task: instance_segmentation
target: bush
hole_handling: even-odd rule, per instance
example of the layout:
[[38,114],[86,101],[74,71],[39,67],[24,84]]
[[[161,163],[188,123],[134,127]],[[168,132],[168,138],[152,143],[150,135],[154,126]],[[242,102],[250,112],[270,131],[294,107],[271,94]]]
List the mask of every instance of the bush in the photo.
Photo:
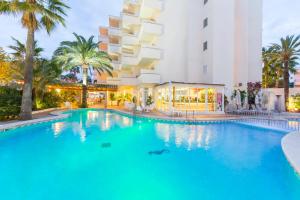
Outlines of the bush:
[[7,87],[0,87],[0,120],[4,120],[13,119],[17,118],[20,112],[20,108],[22,99],[22,96],[21,91],[18,90],[13,88]]
[[36,101],[37,109],[42,109],[55,108],[59,107],[62,102],[62,99],[56,91],[51,91],[43,94],[42,98],[37,99]]

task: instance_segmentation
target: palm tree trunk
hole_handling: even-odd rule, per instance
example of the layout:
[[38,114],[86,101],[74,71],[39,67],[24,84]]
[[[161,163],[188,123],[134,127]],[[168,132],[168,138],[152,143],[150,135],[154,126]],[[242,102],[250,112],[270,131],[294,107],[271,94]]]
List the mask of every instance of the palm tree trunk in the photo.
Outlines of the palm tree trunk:
[[287,109],[289,101],[289,62],[286,61],[284,64],[284,91],[285,107],[286,112],[287,110]]
[[21,111],[20,116],[21,120],[28,120],[32,119],[32,95],[33,69],[33,65],[34,37],[34,29],[30,28],[29,27],[27,32],[26,53],[25,63],[24,74],[24,81],[22,98]]
[[83,82],[82,97],[82,108],[87,108],[87,83],[88,71],[88,67],[84,65],[82,69],[83,69],[83,78],[82,76]]

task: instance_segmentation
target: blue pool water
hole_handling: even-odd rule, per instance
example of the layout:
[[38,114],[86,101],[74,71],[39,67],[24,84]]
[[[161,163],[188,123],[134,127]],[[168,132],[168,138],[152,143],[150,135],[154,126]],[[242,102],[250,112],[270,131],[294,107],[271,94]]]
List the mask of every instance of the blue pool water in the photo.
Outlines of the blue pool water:
[[[231,123],[192,125],[160,122],[123,116],[113,112],[97,110],[72,111],[71,117],[64,120],[30,126],[8,131],[0,134],[0,200],[7,200],[140,200],[266,200],[300,200],[300,179],[293,170],[282,153],[280,142],[285,133]],[[163,151],[160,155],[155,154],[156,151]]]

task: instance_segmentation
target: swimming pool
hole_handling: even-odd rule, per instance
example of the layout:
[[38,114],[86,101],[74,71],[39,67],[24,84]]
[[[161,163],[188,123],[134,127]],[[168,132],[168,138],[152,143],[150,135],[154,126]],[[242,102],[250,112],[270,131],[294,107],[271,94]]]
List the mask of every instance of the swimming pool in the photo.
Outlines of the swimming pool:
[[111,111],[95,110],[90,109],[70,112],[71,116],[67,119],[29,126],[0,133],[0,199],[19,200],[55,200],[59,199],[86,200],[198,200],[257,200],[261,199],[282,200],[300,200],[300,179],[293,170],[282,153],[280,142],[285,133],[227,122],[210,124],[200,124],[196,125],[165,122],[129,117]]

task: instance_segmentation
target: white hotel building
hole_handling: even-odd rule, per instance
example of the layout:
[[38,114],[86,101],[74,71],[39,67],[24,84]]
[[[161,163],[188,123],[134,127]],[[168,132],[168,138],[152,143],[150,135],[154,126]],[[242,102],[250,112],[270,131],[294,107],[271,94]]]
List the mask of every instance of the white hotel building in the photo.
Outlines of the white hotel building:
[[114,77],[98,76],[97,83],[117,84],[121,93],[129,92],[138,97],[140,103],[144,104],[150,94],[155,100],[156,109],[167,112],[171,109],[182,110],[191,110],[206,113],[210,112],[217,113],[224,113],[224,93],[228,96],[235,87],[246,87],[247,82],[261,81],[262,14],[262,0],[125,0],[120,16],[109,16],[109,27],[100,27],[99,31],[100,49],[108,52],[113,60],[113,65],[115,70]]

